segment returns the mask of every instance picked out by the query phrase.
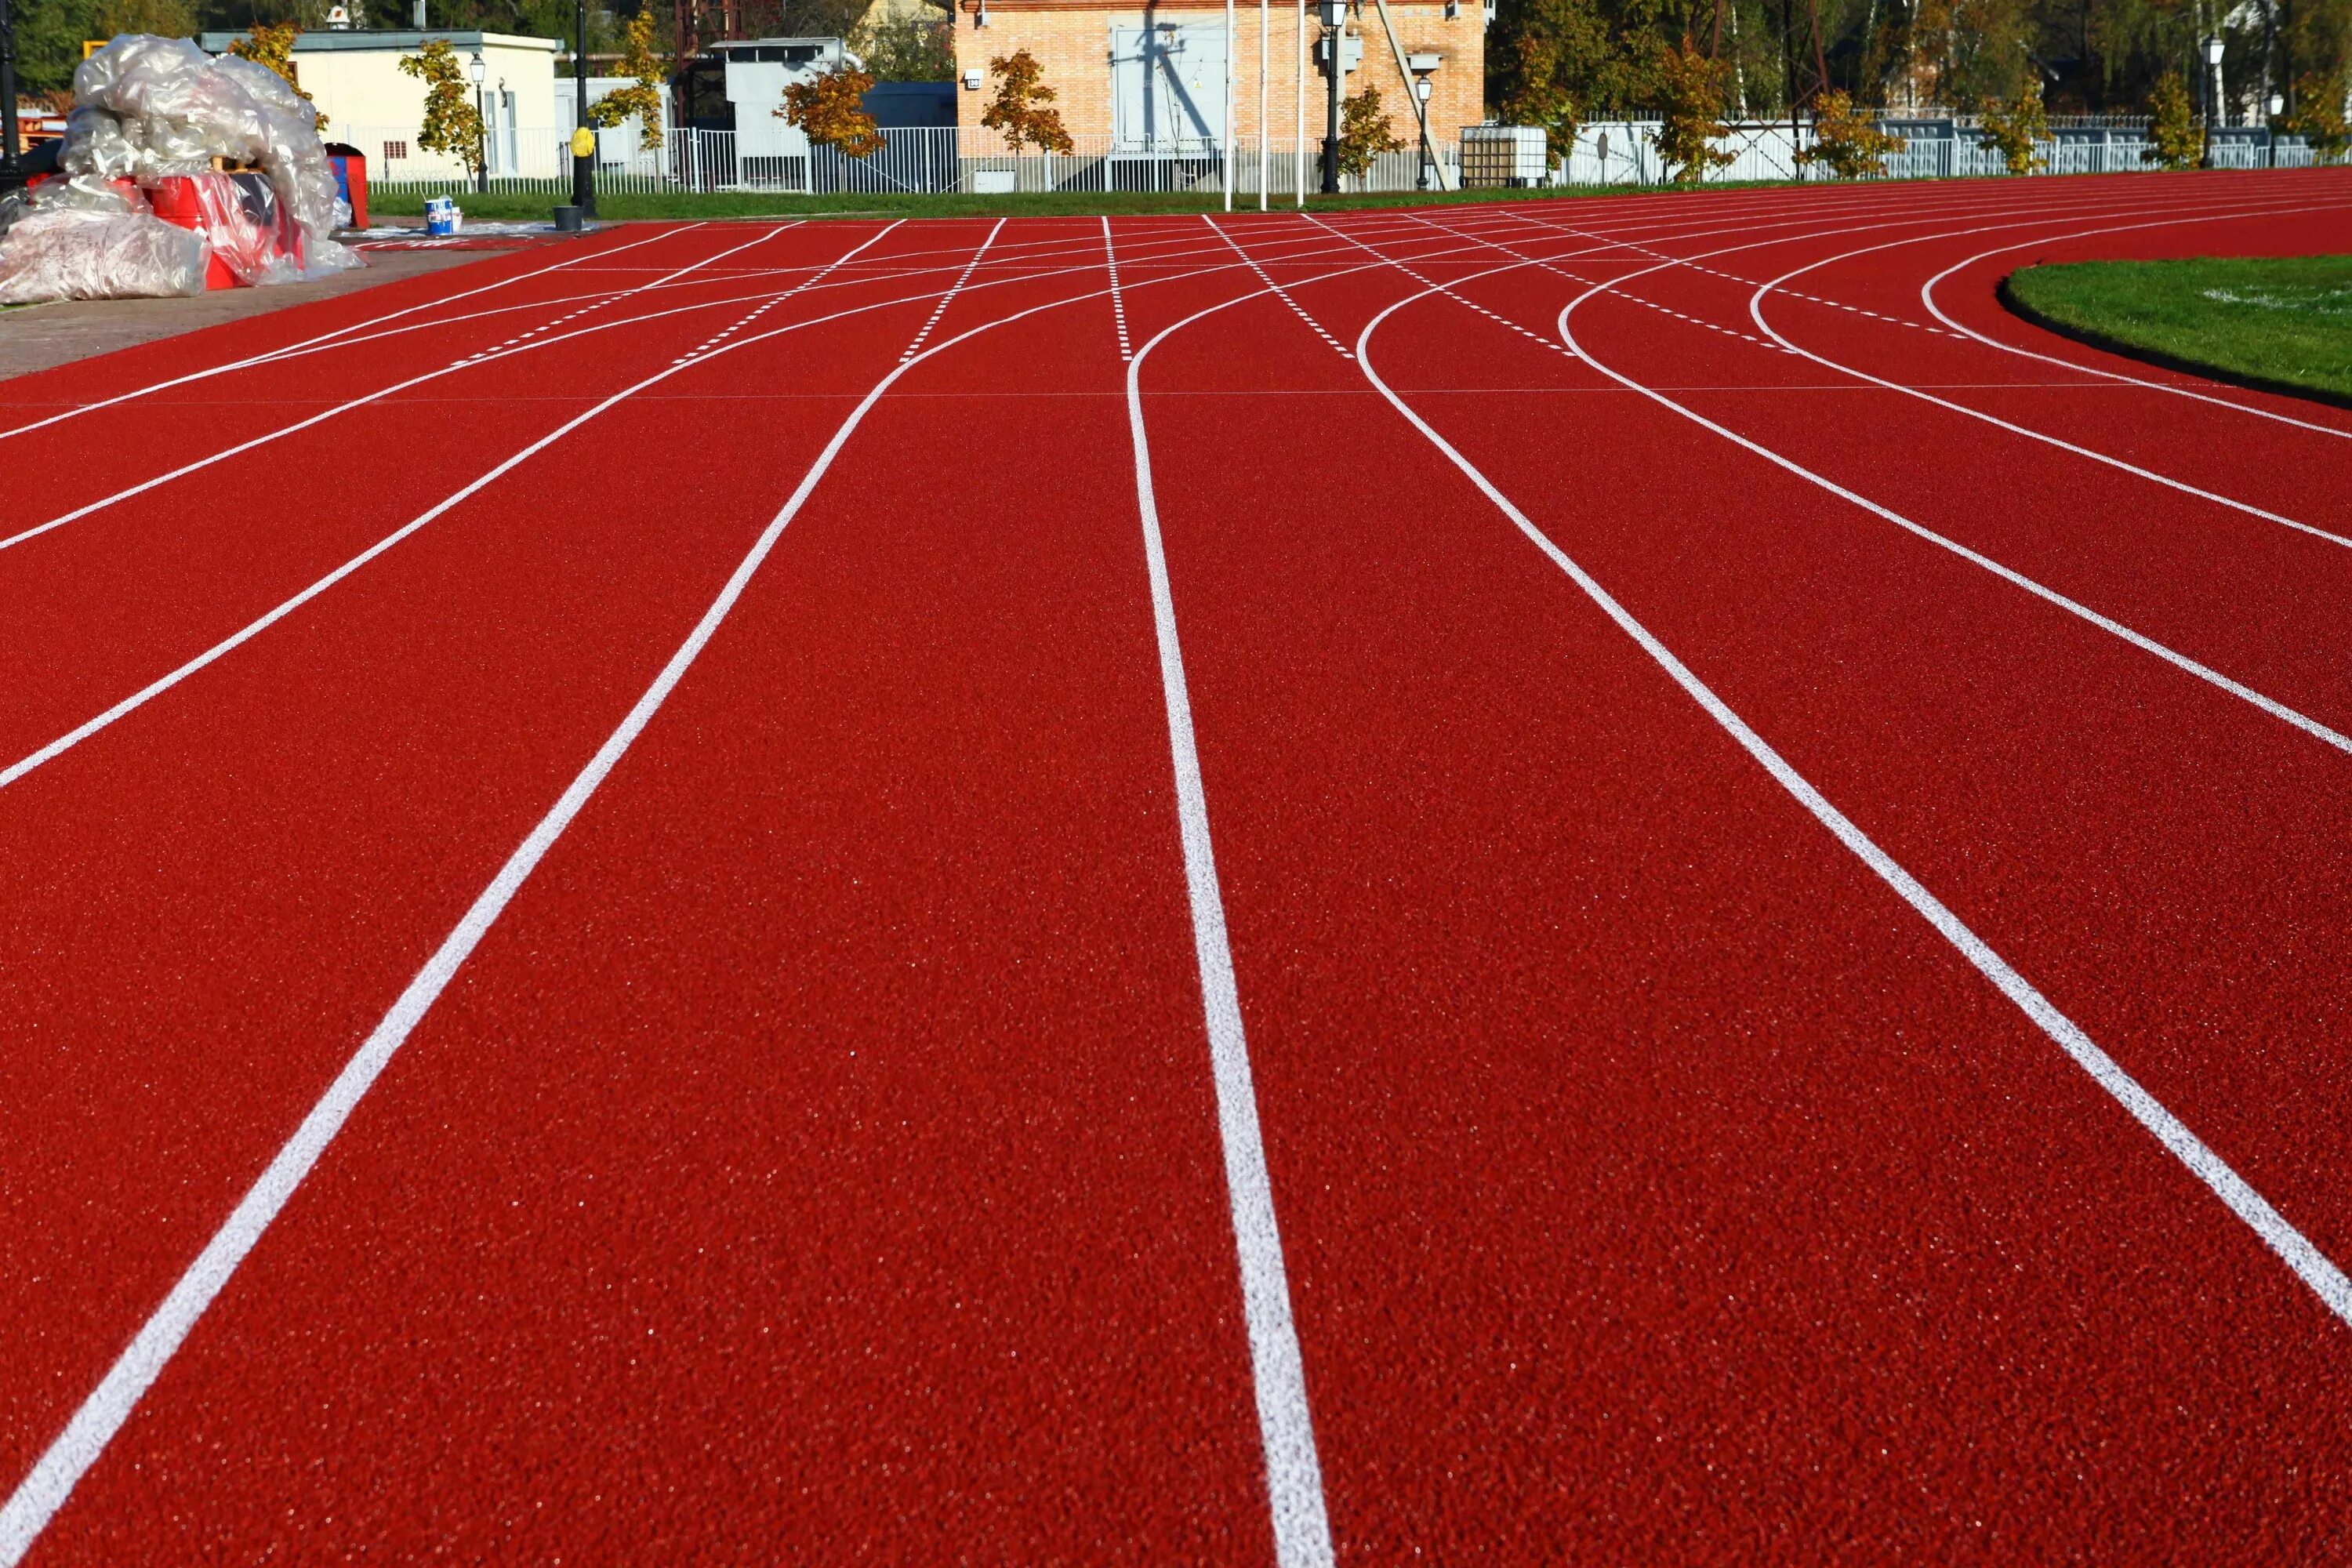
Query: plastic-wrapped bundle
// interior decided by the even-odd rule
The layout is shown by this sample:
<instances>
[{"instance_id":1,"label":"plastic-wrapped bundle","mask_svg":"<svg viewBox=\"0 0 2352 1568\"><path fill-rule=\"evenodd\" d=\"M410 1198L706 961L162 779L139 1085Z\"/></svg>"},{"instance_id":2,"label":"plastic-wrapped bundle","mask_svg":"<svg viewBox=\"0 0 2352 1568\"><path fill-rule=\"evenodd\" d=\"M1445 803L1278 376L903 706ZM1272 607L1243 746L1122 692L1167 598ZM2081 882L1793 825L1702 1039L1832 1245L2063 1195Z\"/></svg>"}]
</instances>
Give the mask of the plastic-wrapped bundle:
<instances>
[{"instance_id":1,"label":"plastic-wrapped bundle","mask_svg":"<svg viewBox=\"0 0 2352 1568\"><path fill-rule=\"evenodd\" d=\"M108 212L78 206L41 205L19 217L8 229L5 246L0 246L0 304L11 305L57 300L195 295L205 291L209 248L203 235L168 224L144 212Z\"/></svg>"},{"instance_id":2,"label":"plastic-wrapped bundle","mask_svg":"<svg viewBox=\"0 0 2352 1568\"><path fill-rule=\"evenodd\" d=\"M358 258L331 238L339 216L335 184L310 104L276 73L248 60L208 57L190 40L127 34L92 53L75 71L76 108L68 119L60 167L72 175L126 175L145 183L163 176L209 172L215 156L256 165L264 171L305 237L301 258L275 258L255 282L293 281L361 265Z\"/></svg>"}]
</instances>

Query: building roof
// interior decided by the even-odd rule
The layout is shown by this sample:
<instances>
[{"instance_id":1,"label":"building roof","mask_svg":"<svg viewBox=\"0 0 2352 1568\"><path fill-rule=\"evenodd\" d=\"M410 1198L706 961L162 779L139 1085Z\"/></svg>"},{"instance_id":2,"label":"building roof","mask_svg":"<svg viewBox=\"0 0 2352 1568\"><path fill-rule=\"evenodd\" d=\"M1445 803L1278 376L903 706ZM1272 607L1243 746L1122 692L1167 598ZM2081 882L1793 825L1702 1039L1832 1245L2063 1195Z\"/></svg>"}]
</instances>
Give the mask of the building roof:
<instances>
[{"instance_id":1,"label":"building roof","mask_svg":"<svg viewBox=\"0 0 2352 1568\"><path fill-rule=\"evenodd\" d=\"M394 51L412 54L431 39L444 40L459 51L489 47L559 52L566 47L558 39L469 30L404 30L352 28L308 30L299 35L292 47L298 53L333 51ZM247 36L243 30L199 33L195 40L200 47L212 54L225 53L231 45Z\"/></svg>"}]
</instances>

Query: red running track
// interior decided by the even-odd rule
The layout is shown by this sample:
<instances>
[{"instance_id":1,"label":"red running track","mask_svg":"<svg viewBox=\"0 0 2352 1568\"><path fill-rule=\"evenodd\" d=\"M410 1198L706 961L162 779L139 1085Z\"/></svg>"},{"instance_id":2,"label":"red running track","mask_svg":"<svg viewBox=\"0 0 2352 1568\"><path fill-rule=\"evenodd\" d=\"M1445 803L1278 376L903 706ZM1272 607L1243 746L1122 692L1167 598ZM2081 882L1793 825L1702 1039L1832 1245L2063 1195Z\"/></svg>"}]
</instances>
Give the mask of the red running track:
<instances>
[{"instance_id":1,"label":"red running track","mask_svg":"<svg viewBox=\"0 0 2352 1568\"><path fill-rule=\"evenodd\" d=\"M2352 705L2337 649L2352 603L2352 416L2104 356L2009 319L1993 286L2024 260L2352 249L2352 182L2329 171L1706 194L1349 215L633 227L0 384L5 643L0 643L0 1563L452 1561L2317 1561L2352 1529L2352 1211L2342 1193Z\"/></svg>"}]
</instances>

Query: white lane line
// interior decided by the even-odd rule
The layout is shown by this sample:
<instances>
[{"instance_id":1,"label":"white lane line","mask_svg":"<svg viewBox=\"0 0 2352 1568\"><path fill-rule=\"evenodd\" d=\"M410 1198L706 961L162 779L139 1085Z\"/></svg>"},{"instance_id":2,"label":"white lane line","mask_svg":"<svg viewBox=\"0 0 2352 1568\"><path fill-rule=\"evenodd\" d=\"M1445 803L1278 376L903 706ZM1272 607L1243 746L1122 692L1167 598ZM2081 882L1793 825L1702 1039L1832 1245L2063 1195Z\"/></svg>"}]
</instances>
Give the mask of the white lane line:
<instances>
[{"instance_id":1,"label":"white lane line","mask_svg":"<svg viewBox=\"0 0 2352 1568\"><path fill-rule=\"evenodd\" d=\"M1231 236L1208 215L1203 213L1202 219L1244 262L1265 285L1326 343L1343 358L1351 357L1351 352L1312 315L1303 308L1285 287L1275 280L1261 265L1233 239Z\"/></svg>"},{"instance_id":2,"label":"white lane line","mask_svg":"<svg viewBox=\"0 0 2352 1568\"><path fill-rule=\"evenodd\" d=\"M951 302L961 290L1007 220L1000 218L969 260L950 289L940 297L930 314L901 358L901 364L911 363Z\"/></svg>"},{"instance_id":3,"label":"white lane line","mask_svg":"<svg viewBox=\"0 0 2352 1568\"><path fill-rule=\"evenodd\" d=\"M416 385L437 379L477 363L482 356L476 356L402 381L220 450L61 514L47 521L0 539L2 552L183 477L224 461ZM781 228L721 252L714 260L760 244ZM667 275L672 279L695 268L691 267ZM658 285L647 284L628 292L636 293ZM539 346L563 340L547 340Z\"/></svg>"},{"instance_id":4,"label":"white lane line","mask_svg":"<svg viewBox=\"0 0 2352 1568\"><path fill-rule=\"evenodd\" d=\"M1475 313L1522 336L1553 353L1574 358L1562 345L1530 330L1445 285L1433 279L1403 261L1392 258L1326 222L1321 217L1309 214L1308 220L1324 227L1421 283L1429 290L1438 292ZM1518 255L1477 236L1462 236L1513 255ZM1566 277L1574 276L1547 261L1535 264ZM1426 226L1435 233L1445 235L1456 232L1432 222Z\"/></svg>"},{"instance_id":5,"label":"white lane line","mask_svg":"<svg viewBox=\"0 0 2352 1568\"><path fill-rule=\"evenodd\" d=\"M1985 259L2047 241L2038 240L1981 252L1945 268L1921 285L1921 300L1931 314L1952 329L1952 335L1967 338L2007 353L2032 359L2124 384L2184 397L2331 437L2352 439L2352 429L2315 423L2189 386L2150 380L2010 343L1979 332L1948 315L1937 302L1935 289L1953 274ZM2148 226L2137 224L2079 231L2053 238L2071 239Z\"/></svg>"},{"instance_id":6,"label":"white lane line","mask_svg":"<svg viewBox=\"0 0 2352 1568\"><path fill-rule=\"evenodd\" d=\"M0 789L5 787L162 695L264 631L571 430L689 364L796 331L932 298L932 294L918 293L847 309L758 333L673 365L570 420L230 636L54 741L0 771ZM1150 279L1137 287L1184 280L1221 269L1210 267ZM1088 265L1063 268L1062 276L1091 270ZM983 282L971 291L996 285Z\"/></svg>"},{"instance_id":7,"label":"white lane line","mask_svg":"<svg viewBox=\"0 0 2352 1568\"><path fill-rule=\"evenodd\" d=\"M2351 538L2171 477L2121 458L1933 394L1918 386L1881 377L1798 345L1780 332L1764 315L1763 302L1787 279L1843 260L1915 241L1902 241L1846 252L1811 263L1757 286L1749 300L1749 313L1759 328L1790 351L1830 369L1886 390L1896 392L2122 471L2181 493L2350 549ZM2178 216L2129 226L2142 228L2231 220L2250 216L2280 216L2278 209L2263 209ZM2317 209L2293 207L2289 213Z\"/></svg>"},{"instance_id":8,"label":"white lane line","mask_svg":"<svg viewBox=\"0 0 2352 1568\"><path fill-rule=\"evenodd\" d=\"M1103 238L1110 285L1115 327L1121 363L1129 363L1133 357L1127 318L1118 268L1118 265L1110 222L1107 215L1102 217Z\"/></svg>"},{"instance_id":9,"label":"white lane line","mask_svg":"<svg viewBox=\"0 0 2352 1568\"><path fill-rule=\"evenodd\" d=\"M1100 294L1096 291L1039 304L967 330L888 371L847 416L670 660L547 813L518 847L346 1065L0 1510L0 1568L16 1568L130 1416L196 1324L320 1158L369 1089L431 1008L530 875L656 714L727 617L751 580L869 411L910 367L991 329Z\"/></svg>"},{"instance_id":10,"label":"white lane line","mask_svg":"<svg viewBox=\"0 0 2352 1568\"><path fill-rule=\"evenodd\" d=\"M1594 285L1562 308L1556 325L1563 342L1599 372L1728 441L1895 525L1989 572L2009 583L2346 753L2352 754L2352 738L1999 562L1874 501L1709 418L1594 358L1576 338L1568 320L1582 303L1669 264L1662 263L1609 283Z\"/></svg>"},{"instance_id":11,"label":"white lane line","mask_svg":"<svg viewBox=\"0 0 2352 1568\"><path fill-rule=\"evenodd\" d=\"M1281 1568L1328 1568L1334 1556L1301 1352L1296 1329L1221 892L1158 511L1139 384L1144 361L1154 348L1202 312L1161 331L1129 363L1126 385L1138 492L1177 799L1181 839L1233 1228L1235 1240L1277 1557Z\"/></svg>"},{"instance_id":12,"label":"white lane line","mask_svg":"<svg viewBox=\"0 0 2352 1568\"><path fill-rule=\"evenodd\" d=\"M543 837L536 828L348 1064L162 1304L0 1510L0 1568L16 1568L91 1465L95 1463L235 1270L283 1207L367 1090L569 820L568 816ZM1104 289L1044 303L969 330L930 350L926 359L980 333L1045 310L1103 296ZM861 306L738 341L717 353L722 354L809 325L892 307L904 300ZM542 830L569 800L573 816L604 776L593 759L540 826ZM854 425L908 366L902 363L868 395L820 460L828 460ZM1179 282L1223 269L1204 267L1146 282ZM790 519L782 512L755 551L762 551ZM812 476L786 506L797 506L814 481ZM1370 269L1370 264L1336 269L1328 278Z\"/></svg>"},{"instance_id":13,"label":"white lane line","mask_svg":"<svg viewBox=\"0 0 2352 1568\"><path fill-rule=\"evenodd\" d=\"M813 273L792 288L772 297L687 354L679 356L672 362L673 367L682 366L719 347L767 312L805 290L821 285L823 279L837 268L848 264L862 252L886 237L906 220L894 220L855 248Z\"/></svg>"},{"instance_id":14,"label":"white lane line","mask_svg":"<svg viewBox=\"0 0 2352 1568\"><path fill-rule=\"evenodd\" d=\"M168 389L315 350L348 334L426 310L492 291L551 272L577 268L587 263L704 226L695 223L523 273L457 293L430 300L236 361L152 384L122 394L75 406L47 416L0 431L0 439L31 432L89 412L113 406ZM528 303L504 309L529 309ZM443 323L419 323L425 328Z\"/></svg>"},{"instance_id":15,"label":"white lane line","mask_svg":"<svg viewBox=\"0 0 2352 1568\"><path fill-rule=\"evenodd\" d=\"M1358 363L1376 389L1733 739L1791 796L1938 932L2266 1244L2340 1321L2352 1327L2352 1280L2214 1152L1959 918L1837 808L1577 563L1563 552L1475 467L1425 421L1380 377L1369 356L1370 341L1380 325L1406 301L1398 301L1368 323L1358 342Z\"/></svg>"}]
</instances>

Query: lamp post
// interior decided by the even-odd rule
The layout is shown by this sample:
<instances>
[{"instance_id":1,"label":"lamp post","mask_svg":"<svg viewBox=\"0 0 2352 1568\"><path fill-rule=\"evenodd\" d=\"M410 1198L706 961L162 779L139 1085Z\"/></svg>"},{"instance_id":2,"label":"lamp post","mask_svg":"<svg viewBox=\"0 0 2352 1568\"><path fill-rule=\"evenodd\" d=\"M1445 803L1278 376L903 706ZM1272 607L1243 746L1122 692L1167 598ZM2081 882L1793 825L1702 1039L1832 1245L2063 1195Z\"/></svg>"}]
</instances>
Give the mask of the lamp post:
<instances>
[{"instance_id":1,"label":"lamp post","mask_svg":"<svg viewBox=\"0 0 2352 1568\"><path fill-rule=\"evenodd\" d=\"M1423 133L1421 139L1421 156L1416 188L1424 191L1431 189L1434 171L1431 156L1431 142L1426 132L1427 107L1433 96L1433 85L1428 73L1418 73L1412 88L1420 105Z\"/></svg>"},{"instance_id":2,"label":"lamp post","mask_svg":"<svg viewBox=\"0 0 2352 1568\"><path fill-rule=\"evenodd\" d=\"M2209 129L2219 128L2225 123L2222 66L2226 45L2222 36L2217 31L2206 39L2204 47L2210 71L2209 79L2208 120Z\"/></svg>"},{"instance_id":3,"label":"lamp post","mask_svg":"<svg viewBox=\"0 0 2352 1568\"><path fill-rule=\"evenodd\" d=\"M1320 191L1328 195L1339 191L1339 167L1345 67L1343 53L1346 0L1318 0L1318 14L1325 31L1328 80L1328 125L1323 148Z\"/></svg>"},{"instance_id":4,"label":"lamp post","mask_svg":"<svg viewBox=\"0 0 2352 1568\"><path fill-rule=\"evenodd\" d=\"M589 75L587 55L587 0L576 0L573 53L575 129L572 151L572 202L583 218L595 216L593 184L594 141L588 116ZM588 142L584 154L580 142Z\"/></svg>"},{"instance_id":5,"label":"lamp post","mask_svg":"<svg viewBox=\"0 0 2352 1568\"><path fill-rule=\"evenodd\" d=\"M0 0L0 192L16 189L26 182L19 154L19 129L16 102L15 36L10 0Z\"/></svg>"},{"instance_id":6,"label":"lamp post","mask_svg":"<svg viewBox=\"0 0 2352 1568\"><path fill-rule=\"evenodd\" d=\"M486 62L478 48L471 58L467 70L475 89L477 114L477 132L476 186L478 194L487 194L486 132L483 86L486 76Z\"/></svg>"}]
</instances>

